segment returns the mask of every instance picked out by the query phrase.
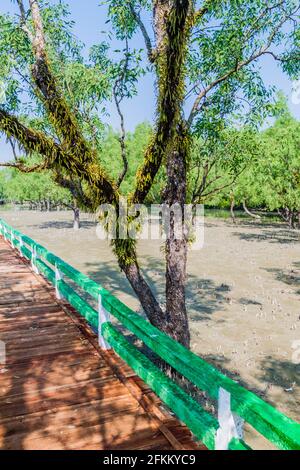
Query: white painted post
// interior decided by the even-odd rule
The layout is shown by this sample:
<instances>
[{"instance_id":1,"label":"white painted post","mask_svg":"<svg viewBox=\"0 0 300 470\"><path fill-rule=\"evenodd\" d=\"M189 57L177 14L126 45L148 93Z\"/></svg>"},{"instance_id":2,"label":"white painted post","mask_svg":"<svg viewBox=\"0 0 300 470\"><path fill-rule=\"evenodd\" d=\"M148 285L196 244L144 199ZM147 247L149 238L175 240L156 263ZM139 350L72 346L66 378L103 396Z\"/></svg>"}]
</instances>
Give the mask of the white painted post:
<instances>
[{"instance_id":1,"label":"white painted post","mask_svg":"<svg viewBox=\"0 0 300 470\"><path fill-rule=\"evenodd\" d=\"M56 263L55 265L55 287L56 297L58 300L62 300L63 297L62 296L59 290L59 282L63 279L63 275L61 271L58 268Z\"/></svg>"},{"instance_id":2,"label":"white painted post","mask_svg":"<svg viewBox=\"0 0 300 470\"><path fill-rule=\"evenodd\" d=\"M102 335L102 325L105 323L110 321L110 317L108 312L105 309L102 304L102 298L101 294L99 294L98 301L98 339L101 349L105 350L109 350L112 348L111 347L106 341Z\"/></svg>"},{"instance_id":3,"label":"white painted post","mask_svg":"<svg viewBox=\"0 0 300 470\"><path fill-rule=\"evenodd\" d=\"M22 249L23 245L23 240L21 236L19 236L19 249L18 249L20 257L23 257Z\"/></svg>"},{"instance_id":4,"label":"white painted post","mask_svg":"<svg viewBox=\"0 0 300 470\"><path fill-rule=\"evenodd\" d=\"M10 239L9 239L11 247L14 249L13 238L13 232L11 229L10 234Z\"/></svg>"},{"instance_id":5,"label":"white painted post","mask_svg":"<svg viewBox=\"0 0 300 470\"><path fill-rule=\"evenodd\" d=\"M36 250L36 246L34 245L33 249L32 247L31 265L32 269L34 273L39 274L39 273L38 269L36 265L37 254Z\"/></svg>"},{"instance_id":6,"label":"white painted post","mask_svg":"<svg viewBox=\"0 0 300 470\"><path fill-rule=\"evenodd\" d=\"M243 430L244 420L237 415L231 411L231 394L224 389L220 387L219 391L218 408L218 420L220 426L217 431L215 441L215 450L228 450L229 444L233 438L243 439Z\"/></svg>"}]
</instances>

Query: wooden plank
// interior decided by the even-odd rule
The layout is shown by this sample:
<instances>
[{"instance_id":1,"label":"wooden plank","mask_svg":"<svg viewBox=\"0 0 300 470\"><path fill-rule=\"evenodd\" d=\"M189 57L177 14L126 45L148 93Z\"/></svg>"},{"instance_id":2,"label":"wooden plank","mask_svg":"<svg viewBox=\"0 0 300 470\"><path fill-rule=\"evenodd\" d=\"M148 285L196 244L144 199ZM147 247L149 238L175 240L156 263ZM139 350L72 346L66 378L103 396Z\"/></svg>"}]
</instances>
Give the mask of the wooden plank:
<instances>
[{"instance_id":1,"label":"wooden plank","mask_svg":"<svg viewBox=\"0 0 300 470\"><path fill-rule=\"evenodd\" d=\"M181 432L174 431L183 444L178 444L177 439L167 427L169 421L159 422L142 406L143 400L138 400L122 382L103 354L94 345L95 336L89 330L85 323L76 322L66 309L72 309L66 304L59 303L55 300L54 293L41 277L34 275L23 261L13 254L9 246L0 239L0 290L5 293L5 300L0 307L0 338L7 344L7 362L4 368L0 369L0 449L108 449L118 447L125 449L134 449L140 446L150 449L171 449L178 445L187 449L195 447L190 432L176 421ZM125 376L131 378L135 374L128 367L124 367ZM122 361L115 356L115 364L119 367L123 367ZM143 385L140 390L141 397L147 388Z\"/></svg>"},{"instance_id":2,"label":"wooden plank","mask_svg":"<svg viewBox=\"0 0 300 470\"><path fill-rule=\"evenodd\" d=\"M24 236L19 232L4 224L16 236L21 236L25 242L31 247L35 246L39 255L52 264L57 264L59 268L89 294L96 298L101 294L105 308L117 318L166 361L201 389L206 391L213 399L217 399L219 388L223 388L230 392L232 397L232 409L247 421L263 435L280 448L287 449L300 449L300 425L287 417L252 393L246 390L222 374L209 364L185 349L162 333L157 330L115 298L99 285L35 242L31 238ZM94 310L75 293L70 290L69 286L64 285L66 296L73 305L96 327L97 320ZM47 277L53 282L53 273L48 273ZM30 255L29 249L24 248L26 257Z\"/></svg>"}]
</instances>

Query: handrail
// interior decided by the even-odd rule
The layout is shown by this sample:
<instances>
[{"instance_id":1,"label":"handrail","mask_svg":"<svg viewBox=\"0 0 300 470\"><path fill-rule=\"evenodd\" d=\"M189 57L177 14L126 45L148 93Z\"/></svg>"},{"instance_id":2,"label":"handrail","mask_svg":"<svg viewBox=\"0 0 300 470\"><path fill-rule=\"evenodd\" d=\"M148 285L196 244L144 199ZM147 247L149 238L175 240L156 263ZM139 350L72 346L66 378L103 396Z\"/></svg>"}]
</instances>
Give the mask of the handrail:
<instances>
[{"instance_id":1,"label":"handrail","mask_svg":"<svg viewBox=\"0 0 300 470\"><path fill-rule=\"evenodd\" d=\"M245 389L199 357L153 326L146 320L130 309L100 285L27 236L16 230L0 219L0 231L23 256L32 261L37 269L54 285L62 296L95 328L100 328L99 334L135 371L157 394L209 449L216 448L216 436L223 424L201 408L201 406L179 387L124 338L122 334L105 319L99 322L99 313L74 290L66 281L64 276L71 280L86 293L99 302L102 309L112 315L124 326L141 340L153 351L178 372L200 389L205 391L211 399L219 400L220 390L228 391L231 399L230 408L233 413L247 422L278 448L287 450L300 449L300 425L280 412L255 394ZM227 445L229 449L249 449L241 437L232 436ZM57 272L63 274L57 279Z\"/></svg>"}]
</instances>

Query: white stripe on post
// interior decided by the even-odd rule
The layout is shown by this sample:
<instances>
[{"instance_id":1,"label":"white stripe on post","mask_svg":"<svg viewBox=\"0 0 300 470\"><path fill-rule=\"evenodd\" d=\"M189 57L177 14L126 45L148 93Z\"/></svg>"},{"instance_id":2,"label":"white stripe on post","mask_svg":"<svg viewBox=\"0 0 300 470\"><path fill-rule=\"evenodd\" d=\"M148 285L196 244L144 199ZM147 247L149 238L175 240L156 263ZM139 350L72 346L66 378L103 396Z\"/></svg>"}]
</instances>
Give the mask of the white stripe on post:
<instances>
[{"instance_id":1,"label":"white stripe on post","mask_svg":"<svg viewBox=\"0 0 300 470\"><path fill-rule=\"evenodd\" d=\"M23 257L22 249L23 245L23 240L21 236L19 238L19 249L18 249L20 257Z\"/></svg>"},{"instance_id":2,"label":"white stripe on post","mask_svg":"<svg viewBox=\"0 0 300 470\"><path fill-rule=\"evenodd\" d=\"M109 350L112 348L111 347L106 341L102 335L102 325L105 323L110 321L110 317L108 312L105 309L102 304L102 298L101 294L99 294L98 301L98 336L99 346L104 350Z\"/></svg>"},{"instance_id":3,"label":"white stripe on post","mask_svg":"<svg viewBox=\"0 0 300 470\"><path fill-rule=\"evenodd\" d=\"M63 278L63 276L61 272L58 268L56 264L55 265L55 287L56 297L58 300L62 300L63 297L62 296L59 290L59 283Z\"/></svg>"},{"instance_id":4,"label":"white stripe on post","mask_svg":"<svg viewBox=\"0 0 300 470\"><path fill-rule=\"evenodd\" d=\"M32 249L31 264L32 270L35 272L33 273L39 274L38 268L37 268L36 264L37 254L36 247L35 244L33 248Z\"/></svg>"},{"instance_id":5,"label":"white stripe on post","mask_svg":"<svg viewBox=\"0 0 300 470\"><path fill-rule=\"evenodd\" d=\"M243 430L244 420L237 415L231 411L231 394L224 389L220 387L219 391L218 408L218 419L220 427L218 429L216 434L215 445L215 450L228 450L229 444L233 438L243 439Z\"/></svg>"},{"instance_id":6,"label":"white stripe on post","mask_svg":"<svg viewBox=\"0 0 300 470\"><path fill-rule=\"evenodd\" d=\"M11 228L10 235L10 244L13 249L14 249L14 245L13 241L14 237L13 235L13 231Z\"/></svg>"}]
</instances>

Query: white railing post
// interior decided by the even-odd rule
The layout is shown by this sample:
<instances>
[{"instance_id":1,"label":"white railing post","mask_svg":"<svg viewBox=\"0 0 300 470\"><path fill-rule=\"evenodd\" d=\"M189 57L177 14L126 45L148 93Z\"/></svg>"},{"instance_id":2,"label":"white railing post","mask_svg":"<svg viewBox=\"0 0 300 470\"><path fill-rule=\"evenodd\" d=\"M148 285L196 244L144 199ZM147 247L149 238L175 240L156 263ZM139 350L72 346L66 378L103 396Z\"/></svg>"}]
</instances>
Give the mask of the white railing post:
<instances>
[{"instance_id":1,"label":"white railing post","mask_svg":"<svg viewBox=\"0 0 300 470\"><path fill-rule=\"evenodd\" d=\"M219 389L218 410L218 417L219 427L216 434L215 443L215 450L227 450L230 443L233 438L243 439L243 430L244 420L237 415L231 411L231 394L224 389L220 387Z\"/></svg>"},{"instance_id":2,"label":"white railing post","mask_svg":"<svg viewBox=\"0 0 300 470\"><path fill-rule=\"evenodd\" d=\"M39 272L36 264L37 256L36 246L34 245L32 249L31 264L32 270L35 272L33 273L39 274Z\"/></svg>"},{"instance_id":3,"label":"white railing post","mask_svg":"<svg viewBox=\"0 0 300 470\"><path fill-rule=\"evenodd\" d=\"M101 294L99 294L98 299L98 336L99 346L104 350L109 350L112 348L111 347L106 341L102 335L102 325L105 323L110 321L110 318L109 314L105 309L102 304L102 298Z\"/></svg>"},{"instance_id":4,"label":"white railing post","mask_svg":"<svg viewBox=\"0 0 300 470\"><path fill-rule=\"evenodd\" d=\"M11 228L10 233L10 241L9 239L11 247L14 249L13 238L14 238L13 235L13 231Z\"/></svg>"},{"instance_id":5,"label":"white railing post","mask_svg":"<svg viewBox=\"0 0 300 470\"><path fill-rule=\"evenodd\" d=\"M55 287L56 297L58 300L62 300L63 296L61 294L59 288L59 284L61 280L62 282L63 276L62 272L58 269L57 264L55 264Z\"/></svg>"},{"instance_id":6,"label":"white railing post","mask_svg":"<svg viewBox=\"0 0 300 470\"><path fill-rule=\"evenodd\" d=\"M24 243L23 245L23 240L21 236L19 236L19 249L18 249L20 257L23 257L24 256L22 252L22 250Z\"/></svg>"}]
</instances>

